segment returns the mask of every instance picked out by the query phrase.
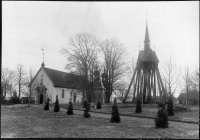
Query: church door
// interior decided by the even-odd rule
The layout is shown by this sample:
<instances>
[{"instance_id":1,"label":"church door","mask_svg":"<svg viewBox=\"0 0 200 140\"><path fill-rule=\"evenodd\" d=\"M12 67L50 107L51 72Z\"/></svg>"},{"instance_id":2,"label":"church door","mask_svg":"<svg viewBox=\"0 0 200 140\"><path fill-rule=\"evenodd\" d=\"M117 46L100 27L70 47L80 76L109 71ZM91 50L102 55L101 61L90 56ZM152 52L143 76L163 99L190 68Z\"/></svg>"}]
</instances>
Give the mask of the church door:
<instances>
[{"instance_id":1,"label":"church door","mask_svg":"<svg viewBox=\"0 0 200 140\"><path fill-rule=\"evenodd\" d=\"M40 94L40 104L43 104L43 94Z\"/></svg>"}]
</instances>

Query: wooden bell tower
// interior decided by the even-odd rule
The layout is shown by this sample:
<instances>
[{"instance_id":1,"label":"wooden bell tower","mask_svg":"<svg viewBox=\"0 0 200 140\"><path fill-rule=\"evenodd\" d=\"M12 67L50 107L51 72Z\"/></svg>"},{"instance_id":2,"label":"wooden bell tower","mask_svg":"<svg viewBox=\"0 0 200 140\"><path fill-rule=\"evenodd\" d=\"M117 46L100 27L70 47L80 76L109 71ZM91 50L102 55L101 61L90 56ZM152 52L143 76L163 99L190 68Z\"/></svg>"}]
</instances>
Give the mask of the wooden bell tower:
<instances>
[{"instance_id":1,"label":"wooden bell tower","mask_svg":"<svg viewBox=\"0 0 200 140\"><path fill-rule=\"evenodd\" d=\"M127 96L129 92L132 85L133 87L133 96L136 97L137 101L139 98L142 103L143 104L152 104L157 102L161 102L164 103L166 98L166 94L161 77L158 67L158 63L159 61L155 52L150 47L150 42L148 28L147 21L146 23L146 27L144 45L144 50L140 50L139 53L135 70L127 91Z\"/></svg>"}]
</instances>

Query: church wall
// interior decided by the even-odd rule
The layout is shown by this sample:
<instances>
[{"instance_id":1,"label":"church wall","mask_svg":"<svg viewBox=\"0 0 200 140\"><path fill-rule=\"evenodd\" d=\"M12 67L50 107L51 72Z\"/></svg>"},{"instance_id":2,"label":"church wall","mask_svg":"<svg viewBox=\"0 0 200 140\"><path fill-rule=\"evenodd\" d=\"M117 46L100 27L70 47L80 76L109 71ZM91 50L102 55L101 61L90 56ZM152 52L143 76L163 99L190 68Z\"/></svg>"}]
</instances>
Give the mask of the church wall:
<instances>
[{"instance_id":1,"label":"church wall","mask_svg":"<svg viewBox=\"0 0 200 140\"><path fill-rule=\"evenodd\" d=\"M58 95L59 103L64 104L69 103L71 97L70 93L72 90L73 89L63 88L55 87L55 99L57 94ZM80 104L81 100L82 94L79 95L79 93L76 97L76 103L79 102ZM64 98L62 97L62 93L64 89ZM72 103L74 103L73 96L72 97Z\"/></svg>"},{"instance_id":2,"label":"church wall","mask_svg":"<svg viewBox=\"0 0 200 140\"><path fill-rule=\"evenodd\" d=\"M45 95L43 95L44 101L43 99L43 104L44 104L46 100L46 96L48 96L51 101L50 100L50 104L55 103L56 99L56 95L58 95L59 103L64 104L69 103L69 100L71 96L70 97L70 93L72 89L64 88L54 87L54 86L50 79L44 70L43 68L38 74L34 81L33 81L32 85L32 89L33 89L38 85L40 85L41 81L41 79L43 79L43 83L47 89ZM32 95L33 98L34 96L36 103L37 105L40 101L39 96L36 90L33 90ZM78 94L76 97L76 104L77 102L81 103L82 94ZM64 99L62 96L62 90L64 90ZM72 99L72 103L74 103L73 97Z\"/></svg>"},{"instance_id":3,"label":"church wall","mask_svg":"<svg viewBox=\"0 0 200 140\"><path fill-rule=\"evenodd\" d=\"M46 92L46 94L45 96L44 94L44 101L43 99L44 103L46 100L46 95L47 95L50 99L51 100L50 103L53 103L53 100L54 102L56 97L52 96L55 95L55 89L52 83L47 75L43 69L38 73L38 74L34 81L32 85L32 88L36 87L35 86L40 84L41 83L41 79L43 79L43 83L47 89ZM36 94L34 94L36 102L37 103L39 103L39 99L38 95L36 91L33 92Z\"/></svg>"}]
</instances>

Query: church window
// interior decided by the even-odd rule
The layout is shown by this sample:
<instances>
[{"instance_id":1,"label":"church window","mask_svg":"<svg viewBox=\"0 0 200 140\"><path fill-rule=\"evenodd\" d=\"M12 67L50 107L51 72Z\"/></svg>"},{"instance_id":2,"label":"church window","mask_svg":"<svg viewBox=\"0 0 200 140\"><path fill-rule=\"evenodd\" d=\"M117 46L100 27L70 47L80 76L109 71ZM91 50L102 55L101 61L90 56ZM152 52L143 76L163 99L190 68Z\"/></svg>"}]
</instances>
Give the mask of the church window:
<instances>
[{"instance_id":1,"label":"church window","mask_svg":"<svg viewBox=\"0 0 200 140\"><path fill-rule=\"evenodd\" d=\"M62 98L64 98L64 88L62 91Z\"/></svg>"}]
</instances>

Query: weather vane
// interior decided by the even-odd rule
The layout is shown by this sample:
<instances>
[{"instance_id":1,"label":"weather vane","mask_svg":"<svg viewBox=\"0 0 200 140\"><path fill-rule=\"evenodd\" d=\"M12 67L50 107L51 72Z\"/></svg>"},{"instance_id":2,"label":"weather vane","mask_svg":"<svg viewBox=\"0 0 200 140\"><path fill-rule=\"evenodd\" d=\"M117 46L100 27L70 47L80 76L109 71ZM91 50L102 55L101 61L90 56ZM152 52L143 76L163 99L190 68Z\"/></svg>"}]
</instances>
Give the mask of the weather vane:
<instances>
[{"instance_id":1,"label":"weather vane","mask_svg":"<svg viewBox=\"0 0 200 140\"><path fill-rule=\"evenodd\" d=\"M147 10L146 12L146 23L147 21Z\"/></svg>"},{"instance_id":2,"label":"weather vane","mask_svg":"<svg viewBox=\"0 0 200 140\"><path fill-rule=\"evenodd\" d=\"M43 52L43 63L44 61L44 44L42 49L41 49Z\"/></svg>"}]
</instances>

